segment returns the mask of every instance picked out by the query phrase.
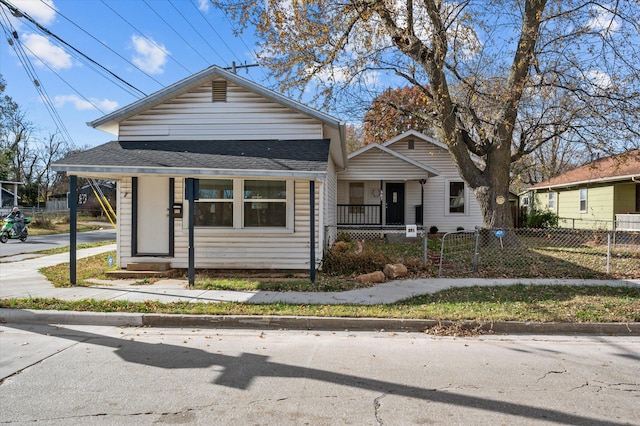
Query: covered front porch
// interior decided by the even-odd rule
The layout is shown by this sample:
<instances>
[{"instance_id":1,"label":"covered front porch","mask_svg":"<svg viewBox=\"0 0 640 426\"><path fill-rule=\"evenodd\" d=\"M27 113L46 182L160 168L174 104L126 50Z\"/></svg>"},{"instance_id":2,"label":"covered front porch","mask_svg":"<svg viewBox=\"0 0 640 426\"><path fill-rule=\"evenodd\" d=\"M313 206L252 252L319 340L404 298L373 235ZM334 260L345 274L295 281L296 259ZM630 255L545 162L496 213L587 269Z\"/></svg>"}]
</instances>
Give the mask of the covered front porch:
<instances>
[{"instance_id":1,"label":"covered front porch","mask_svg":"<svg viewBox=\"0 0 640 426\"><path fill-rule=\"evenodd\" d=\"M384 180L376 181L339 181L338 187L337 224L340 227L403 227L408 224L420 225L424 224L424 186L426 178L421 179L389 182Z\"/></svg>"}]
</instances>

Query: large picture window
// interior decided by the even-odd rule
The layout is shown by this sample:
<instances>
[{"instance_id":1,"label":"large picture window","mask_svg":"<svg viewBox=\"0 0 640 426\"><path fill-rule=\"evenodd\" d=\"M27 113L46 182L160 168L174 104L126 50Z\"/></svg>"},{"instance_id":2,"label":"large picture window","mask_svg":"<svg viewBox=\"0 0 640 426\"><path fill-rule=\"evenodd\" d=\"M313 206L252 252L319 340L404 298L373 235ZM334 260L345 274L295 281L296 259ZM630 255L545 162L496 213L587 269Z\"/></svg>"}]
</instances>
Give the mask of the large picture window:
<instances>
[{"instance_id":1,"label":"large picture window","mask_svg":"<svg viewBox=\"0 0 640 426\"><path fill-rule=\"evenodd\" d=\"M465 186L464 182L458 181L450 181L448 187L448 213L455 214L465 213Z\"/></svg>"},{"instance_id":2,"label":"large picture window","mask_svg":"<svg viewBox=\"0 0 640 426\"><path fill-rule=\"evenodd\" d=\"M217 180L201 179L199 185L199 200L195 202L195 226L202 227L233 227L233 214L234 210L233 205L234 197L233 184L233 180Z\"/></svg>"}]
</instances>

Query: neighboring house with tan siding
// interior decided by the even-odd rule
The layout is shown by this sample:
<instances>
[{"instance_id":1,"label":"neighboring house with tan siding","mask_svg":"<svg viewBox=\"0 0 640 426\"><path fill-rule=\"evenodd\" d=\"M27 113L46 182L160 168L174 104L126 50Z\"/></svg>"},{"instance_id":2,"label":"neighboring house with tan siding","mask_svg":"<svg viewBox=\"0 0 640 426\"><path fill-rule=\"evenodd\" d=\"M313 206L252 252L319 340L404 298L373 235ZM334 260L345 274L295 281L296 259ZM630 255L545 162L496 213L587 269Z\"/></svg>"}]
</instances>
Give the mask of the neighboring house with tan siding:
<instances>
[{"instance_id":1,"label":"neighboring house with tan siding","mask_svg":"<svg viewBox=\"0 0 640 426\"><path fill-rule=\"evenodd\" d=\"M475 196L461 177L445 144L416 131L408 131L382 144L369 144L350 154L347 169L338 173L338 226L343 228L404 226L411 224L423 225L427 230L434 226L441 232L451 232L459 229L472 230L482 225L481 211Z\"/></svg>"},{"instance_id":2,"label":"neighboring house with tan siding","mask_svg":"<svg viewBox=\"0 0 640 426\"><path fill-rule=\"evenodd\" d=\"M622 154L599 159L531 187L526 196L533 203L528 207L540 210L550 210L558 214L562 227L612 229L616 221L616 228L624 230L640 230L640 150L633 150Z\"/></svg>"},{"instance_id":3,"label":"neighboring house with tan siding","mask_svg":"<svg viewBox=\"0 0 640 426\"><path fill-rule=\"evenodd\" d=\"M92 127L115 134L115 140L89 150L70 155L54 164L53 169L74 176L115 180L117 184L117 261L121 269L134 262L146 261L167 262L174 268L194 268L315 270L322 260L325 225L336 225L336 173L347 166L344 124L335 118L290 99L215 65L145 98L90 123ZM192 254L189 241L192 231L194 240Z\"/></svg>"}]
</instances>

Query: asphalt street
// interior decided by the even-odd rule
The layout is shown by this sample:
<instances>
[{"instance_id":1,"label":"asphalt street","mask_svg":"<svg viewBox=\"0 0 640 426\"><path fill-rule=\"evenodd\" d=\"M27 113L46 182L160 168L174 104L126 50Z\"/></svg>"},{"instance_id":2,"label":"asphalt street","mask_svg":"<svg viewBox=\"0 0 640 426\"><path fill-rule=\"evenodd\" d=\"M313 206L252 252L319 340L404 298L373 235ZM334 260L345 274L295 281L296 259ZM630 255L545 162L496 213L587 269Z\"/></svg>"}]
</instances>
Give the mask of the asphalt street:
<instances>
[{"instance_id":1,"label":"asphalt street","mask_svg":"<svg viewBox=\"0 0 640 426\"><path fill-rule=\"evenodd\" d=\"M472 338L435 337L420 333L243 330L7 324L0 327L0 423L58 425L141 425L158 423L240 425L413 425L433 424L516 425L624 425L637 424L640 417L640 341L639 337L554 336L484 336Z\"/></svg>"},{"instance_id":2,"label":"asphalt street","mask_svg":"<svg viewBox=\"0 0 640 426\"><path fill-rule=\"evenodd\" d=\"M10 256L26 253L31 253L39 251L62 247L68 247L70 244L70 235L68 234L60 234L36 236L29 236L25 243L18 240L10 240L4 244L0 244L0 258ZM116 231L109 224L105 224L104 229L93 231L81 232L77 234L77 244L85 244L111 240L115 241L116 237Z\"/></svg>"}]
</instances>

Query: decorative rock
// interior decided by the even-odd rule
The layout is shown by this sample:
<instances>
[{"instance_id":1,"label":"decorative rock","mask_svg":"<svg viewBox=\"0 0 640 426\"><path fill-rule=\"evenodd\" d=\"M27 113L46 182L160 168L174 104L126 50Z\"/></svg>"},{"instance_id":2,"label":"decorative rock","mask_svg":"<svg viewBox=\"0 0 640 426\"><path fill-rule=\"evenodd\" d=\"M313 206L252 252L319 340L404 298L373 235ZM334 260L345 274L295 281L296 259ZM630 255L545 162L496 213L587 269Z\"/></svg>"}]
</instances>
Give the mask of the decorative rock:
<instances>
[{"instance_id":1,"label":"decorative rock","mask_svg":"<svg viewBox=\"0 0 640 426\"><path fill-rule=\"evenodd\" d=\"M375 271L376 272L361 275L355 278L357 282L368 284L371 283L380 283L385 281L385 274L381 271Z\"/></svg>"},{"instance_id":2,"label":"decorative rock","mask_svg":"<svg viewBox=\"0 0 640 426\"><path fill-rule=\"evenodd\" d=\"M400 277L406 276L408 273L406 266L402 264L387 264L384 268L384 275L389 279L394 279Z\"/></svg>"}]
</instances>

